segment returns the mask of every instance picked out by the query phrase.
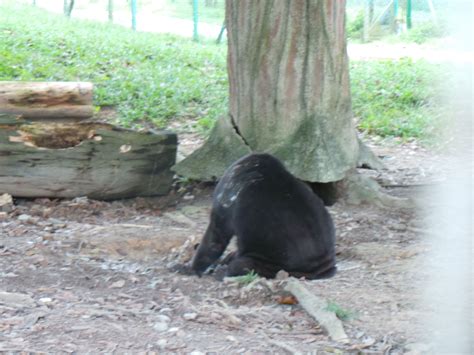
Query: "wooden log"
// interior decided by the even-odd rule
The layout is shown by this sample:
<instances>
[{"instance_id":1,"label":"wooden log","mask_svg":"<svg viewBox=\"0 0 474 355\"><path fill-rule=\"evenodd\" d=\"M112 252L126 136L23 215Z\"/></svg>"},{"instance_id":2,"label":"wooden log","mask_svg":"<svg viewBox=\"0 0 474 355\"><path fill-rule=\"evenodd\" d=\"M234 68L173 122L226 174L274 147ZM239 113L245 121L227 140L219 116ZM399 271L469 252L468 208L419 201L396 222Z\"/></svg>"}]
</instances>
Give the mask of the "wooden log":
<instances>
[{"instance_id":1,"label":"wooden log","mask_svg":"<svg viewBox=\"0 0 474 355\"><path fill-rule=\"evenodd\" d=\"M93 91L93 84L88 82L3 82L0 81L0 113L21 115L22 117L32 119L82 119L92 117L93 113L92 95Z\"/></svg>"},{"instance_id":2,"label":"wooden log","mask_svg":"<svg viewBox=\"0 0 474 355\"><path fill-rule=\"evenodd\" d=\"M167 132L139 132L117 128L109 124L89 122L58 123L31 121L0 114L0 194L7 193L16 197L59 197L69 198L81 196L97 199L113 199L166 194L171 186L173 174L169 168L175 164L177 141L176 134Z\"/></svg>"}]
</instances>

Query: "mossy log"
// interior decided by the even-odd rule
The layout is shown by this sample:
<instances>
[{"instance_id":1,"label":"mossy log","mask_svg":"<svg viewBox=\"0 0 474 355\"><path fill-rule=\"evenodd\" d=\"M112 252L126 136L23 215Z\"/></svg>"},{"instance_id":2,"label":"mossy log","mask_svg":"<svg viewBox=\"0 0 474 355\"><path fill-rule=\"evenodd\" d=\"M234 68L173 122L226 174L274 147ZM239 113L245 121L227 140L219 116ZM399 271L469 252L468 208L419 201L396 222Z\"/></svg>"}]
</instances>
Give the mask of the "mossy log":
<instances>
[{"instance_id":1,"label":"mossy log","mask_svg":"<svg viewBox=\"0 0 474 355\"><path fill-rule=\"evenodd\" d=\"M169 168L175 163L177 143L176 134L167 132L139 132L117 128L109 124L90 122L51 123L25 120L9 115L0 115L0 194L7 193L17 197L59 197L66 198L85 196L96 199L113 199L166 194L171 186L173 174Z\"/></svg>"},{"instance_id":2,"label":"mossy log","mask_svg":"<svg viewBox=\"0 0 474 355\"><path fill-rule=\"evenodd\" d=\"M0 81L0 113L21 115L22 117L30 119L41 119L43 118L65 120L90 118L93 114L93 103L92 99L93 89L93 84L88 82L24 82Z\"/></svg>"}]
</instances>

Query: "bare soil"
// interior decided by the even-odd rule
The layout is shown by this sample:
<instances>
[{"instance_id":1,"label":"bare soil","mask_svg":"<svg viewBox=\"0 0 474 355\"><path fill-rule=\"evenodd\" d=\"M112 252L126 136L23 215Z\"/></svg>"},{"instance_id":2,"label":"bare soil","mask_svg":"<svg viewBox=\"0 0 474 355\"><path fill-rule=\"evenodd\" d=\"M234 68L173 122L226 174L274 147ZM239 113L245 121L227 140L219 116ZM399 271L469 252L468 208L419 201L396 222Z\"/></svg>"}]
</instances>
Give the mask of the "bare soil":
<instances>
[{"instance_id":1,"label":"bare soil","mask_svg":"<svg viewBox=\"0 0 474 355\"><path fill-rule=\"evenodd\" d=\"M71 200L15 200L12 210L0 215L0 351L88 353L132 353L148 351L158 353L290 353L294 352L391 354L416 353L425 345L420 342L425 309L420 306L420 286L425 276L418 271L428 248L422 216L414 209L393 210L370 206L353 206L337 203L329 208L337 229L338 274L329 280L301 281L311 292L349 312L351 317L343 322L350 344L335 343L299 304L282 304L281 294L268 286L282 282L258 280L248 286L230 279L218 282L211 274L200 278L171 271L174 264L188 261L207 224L211 201L212 186L199 185L175 190L168 196L107 202L78 198ZM381 173L371 173L392 195L415 198L423 204L423 187L443 178L441 160L415 143L401 144L372 141L370 145L389 167ZM200 142L198 136L184 135L181 155Z\"/></svg>"}]
</instances>

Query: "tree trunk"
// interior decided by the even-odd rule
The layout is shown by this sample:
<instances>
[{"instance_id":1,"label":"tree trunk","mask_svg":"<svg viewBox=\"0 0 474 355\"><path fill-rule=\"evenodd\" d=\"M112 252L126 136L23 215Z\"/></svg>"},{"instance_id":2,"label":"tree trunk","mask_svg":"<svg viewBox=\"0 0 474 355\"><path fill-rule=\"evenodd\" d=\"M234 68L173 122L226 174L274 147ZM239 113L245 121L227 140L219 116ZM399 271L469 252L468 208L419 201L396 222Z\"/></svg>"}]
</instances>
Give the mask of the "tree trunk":
<instances>
[{"instance_id":1,"label":"tree trunk","mask_svg":"<svg viewBox=\"0 0 474 355\"><path fill-rule=\"evenodd\" d=\"M228 0L226 4L226 20L228 35L228 67L230 90L229 114L217 123L205 145L175 167L178 173L192 178L207 180L221 175L225 167L247 151L268 152L278 157L295 176L303 180L313 182L328 182L342 180L359 162L359 144L352 118L349 79L345 35L345 1L320 0L316 1Z\"/></svg>"},{"instance_id":2,"label":"tree trunk","mask_svg":"<svg viewBox=\"0 0 474 355\"><path fill-rule=\"evenodd\" d=\"M108 124L88 122L68 123L34 122L7 115L0 114L0 194L7 193L16 197L69 197L86 196L97 199L114 199L141 196L165 195L171 187L173 175L170 169L175 162L177 141L175 133L144 133L121 129Z\"/></svg>"},{"instance_id":3,"label":"tree trunk","mask_svg":"<svg viewBox=\"0 0 474 355\"><path fill-rule=\"evenodd\" d=\"M0 113L20 115L25 118L37 119L46 118L59 119L63 118L72 119L79 119L88 118L93 115L93 105L92 100L93 84L88 82L10 82L0 82Z\"/></svg>"}]
</instances>

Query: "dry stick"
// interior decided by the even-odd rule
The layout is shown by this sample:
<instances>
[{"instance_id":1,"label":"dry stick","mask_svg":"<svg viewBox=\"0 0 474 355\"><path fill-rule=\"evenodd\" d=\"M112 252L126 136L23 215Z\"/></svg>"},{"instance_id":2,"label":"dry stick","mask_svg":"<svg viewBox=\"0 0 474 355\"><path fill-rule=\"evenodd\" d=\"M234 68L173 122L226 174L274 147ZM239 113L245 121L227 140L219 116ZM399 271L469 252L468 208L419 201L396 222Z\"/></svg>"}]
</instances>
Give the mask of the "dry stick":
<instances>
[{"instance_id":1,"label":"dry stick","mask_svg":"<svg viewBox=\"0 0 474 355\"><path fill-rule=\"evenodd\" d=\"M311 293L301 282L296 279L290 278L287 283L285 289L290 292L296 297L303 308L325 329L333 340L343 343L348 343L349 339L344 330L341 322L334 313L327 310L327 303L323 300Z\"/></svg>"}]
</instances>

